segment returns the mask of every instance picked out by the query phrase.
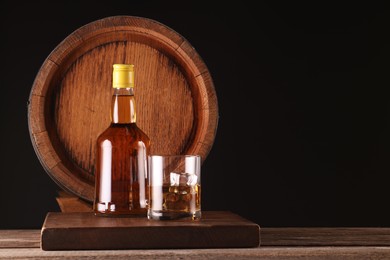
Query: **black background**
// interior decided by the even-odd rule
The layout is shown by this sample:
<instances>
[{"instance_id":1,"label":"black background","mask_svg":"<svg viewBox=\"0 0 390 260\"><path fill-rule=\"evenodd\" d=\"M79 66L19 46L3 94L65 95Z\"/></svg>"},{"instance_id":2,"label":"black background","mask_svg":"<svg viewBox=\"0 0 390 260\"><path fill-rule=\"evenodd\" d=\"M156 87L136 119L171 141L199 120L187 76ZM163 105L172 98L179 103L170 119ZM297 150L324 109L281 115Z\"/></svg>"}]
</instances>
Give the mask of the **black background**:
<instances>
[{"instance_id":1,"label":"black background","mask_svg":"<svg viewBox=\"0 0 390 260\"><path fill-rule=\"evenodd\" d=\"M185 37L196 49L207 65L213 78L219 102L219 124L214 145L202 168L202 210L230 210L265 227L292 226L390 226L390 165L389 112L390 13L388 7L377 4L304 4L254 1L256 5L242 1L211 5L212 1L8 1L0 1L1 44L0 61L1 115L0 228L40 228L47 212L60 210L55 200L58 188L43 169L35 154L30 140L27 123L27 101L34 78L46 57L66 36L85 24L108 16L129 15L151 18L170 27Z\"/></svg>"}]
</instances>

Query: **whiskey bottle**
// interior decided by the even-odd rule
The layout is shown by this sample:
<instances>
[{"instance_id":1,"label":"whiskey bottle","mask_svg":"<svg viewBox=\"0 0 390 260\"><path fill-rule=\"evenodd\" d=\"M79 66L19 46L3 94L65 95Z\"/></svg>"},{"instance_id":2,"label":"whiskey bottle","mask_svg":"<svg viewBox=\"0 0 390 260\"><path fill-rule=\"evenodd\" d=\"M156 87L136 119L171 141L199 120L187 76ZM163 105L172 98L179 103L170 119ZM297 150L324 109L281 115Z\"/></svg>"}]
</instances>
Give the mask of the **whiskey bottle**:
<instances>
[{"instance_id":1,"label":"whiskey bottle","mask_svg":"<svg viewBox=\"0 0 390 260\"><path fill-rule=\"evenodd\" d=\"M113 77L112 86L114 90L111 103L111 125L97 138L97 157L95 175L95 192L94 209L95 215L106 216L137 215L146 215L146 206L148 194L146 188L147 184L146 180L147 176L147 157L150 145L150 138L136 125L136 116L134 92L134 65L124 64L113 64Z\"/></svg>"}]
</instances>

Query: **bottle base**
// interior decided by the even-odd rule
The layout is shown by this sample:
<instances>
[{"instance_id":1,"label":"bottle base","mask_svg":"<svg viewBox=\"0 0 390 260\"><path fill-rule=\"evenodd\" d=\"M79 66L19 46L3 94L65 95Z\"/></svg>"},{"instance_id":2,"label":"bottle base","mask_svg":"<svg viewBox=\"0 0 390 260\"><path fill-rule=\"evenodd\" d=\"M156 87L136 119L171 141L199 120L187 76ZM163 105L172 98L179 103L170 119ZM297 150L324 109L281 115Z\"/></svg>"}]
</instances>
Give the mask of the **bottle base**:
<instances>
[{"instance_id":1,"label":"bottle base","mask_svg":"<svg viewBox=\"0 0 390 260\"><path fill-rule=\"evenodd\" d=\"M147 215L147 209L145 208L130 209L122 208L118 210L115 206L115 204L107 203L96 203L94 209L94 214L95 216L108 217L146 217Z\"/></svg>"},{"instance_id":2,"label":"bottle base","mask_svg":"<svg viewBox=\"0 0 390 260\"><path fill-rule=\"evenodd\" d=\"M143 218L147 216L147 215L146 211L140 212L142 211L132 212L119 212L121 213L115 212L96 212L95 210L94 215L99 217L118 218L127 218L132 217L136 218L139 217Z\"/></svg>"}]
</instances>

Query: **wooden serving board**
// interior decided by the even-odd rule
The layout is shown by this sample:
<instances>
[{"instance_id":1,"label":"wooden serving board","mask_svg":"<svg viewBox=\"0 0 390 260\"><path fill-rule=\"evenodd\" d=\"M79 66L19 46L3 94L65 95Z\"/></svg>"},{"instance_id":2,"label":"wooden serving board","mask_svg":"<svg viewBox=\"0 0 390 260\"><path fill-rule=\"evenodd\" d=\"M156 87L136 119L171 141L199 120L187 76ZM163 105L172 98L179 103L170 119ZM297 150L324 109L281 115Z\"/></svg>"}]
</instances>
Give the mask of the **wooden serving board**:
<instances>
[{"instance_id":1,"label":"wooden serving board","mask_svg":"<svg viewBox=\"0 0 390 260\"><path fill-rule=\"evenodd\" d=\"M91 213L48 213L41 231L41 249L46 250L93 250L134 249L162 249L191 248L235 248L258 247L260 243L260 227L256 224L245 219L231 212L208 211L204 212L201 220L197 221L180 220L170 221L161 221L149 220L145 217L133 218L116 218L98 217Z\"/></svg>"}]
</instances>

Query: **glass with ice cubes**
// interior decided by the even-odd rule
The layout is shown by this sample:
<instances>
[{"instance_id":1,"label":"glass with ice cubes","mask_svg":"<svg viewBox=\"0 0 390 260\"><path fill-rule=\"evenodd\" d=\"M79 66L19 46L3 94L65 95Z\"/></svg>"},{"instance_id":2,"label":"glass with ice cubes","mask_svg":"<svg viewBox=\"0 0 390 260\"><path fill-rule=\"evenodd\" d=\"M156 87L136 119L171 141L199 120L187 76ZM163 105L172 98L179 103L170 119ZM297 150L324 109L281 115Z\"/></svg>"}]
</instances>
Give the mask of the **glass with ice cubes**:
<instances>
[{"instance_id":1,"label":"glass with ice cubes","mask_svg":"<svg viewBox=\"0 0 390 260\"><path fill-rule=\"evenodd\" d=\"M201 157L197 155L150 155L148 158L148 182L149 186L148 219L159 220L186 219L197 220L201 218L201 184L200 180L201 166Z\"/></svg>"}]
</instances>

